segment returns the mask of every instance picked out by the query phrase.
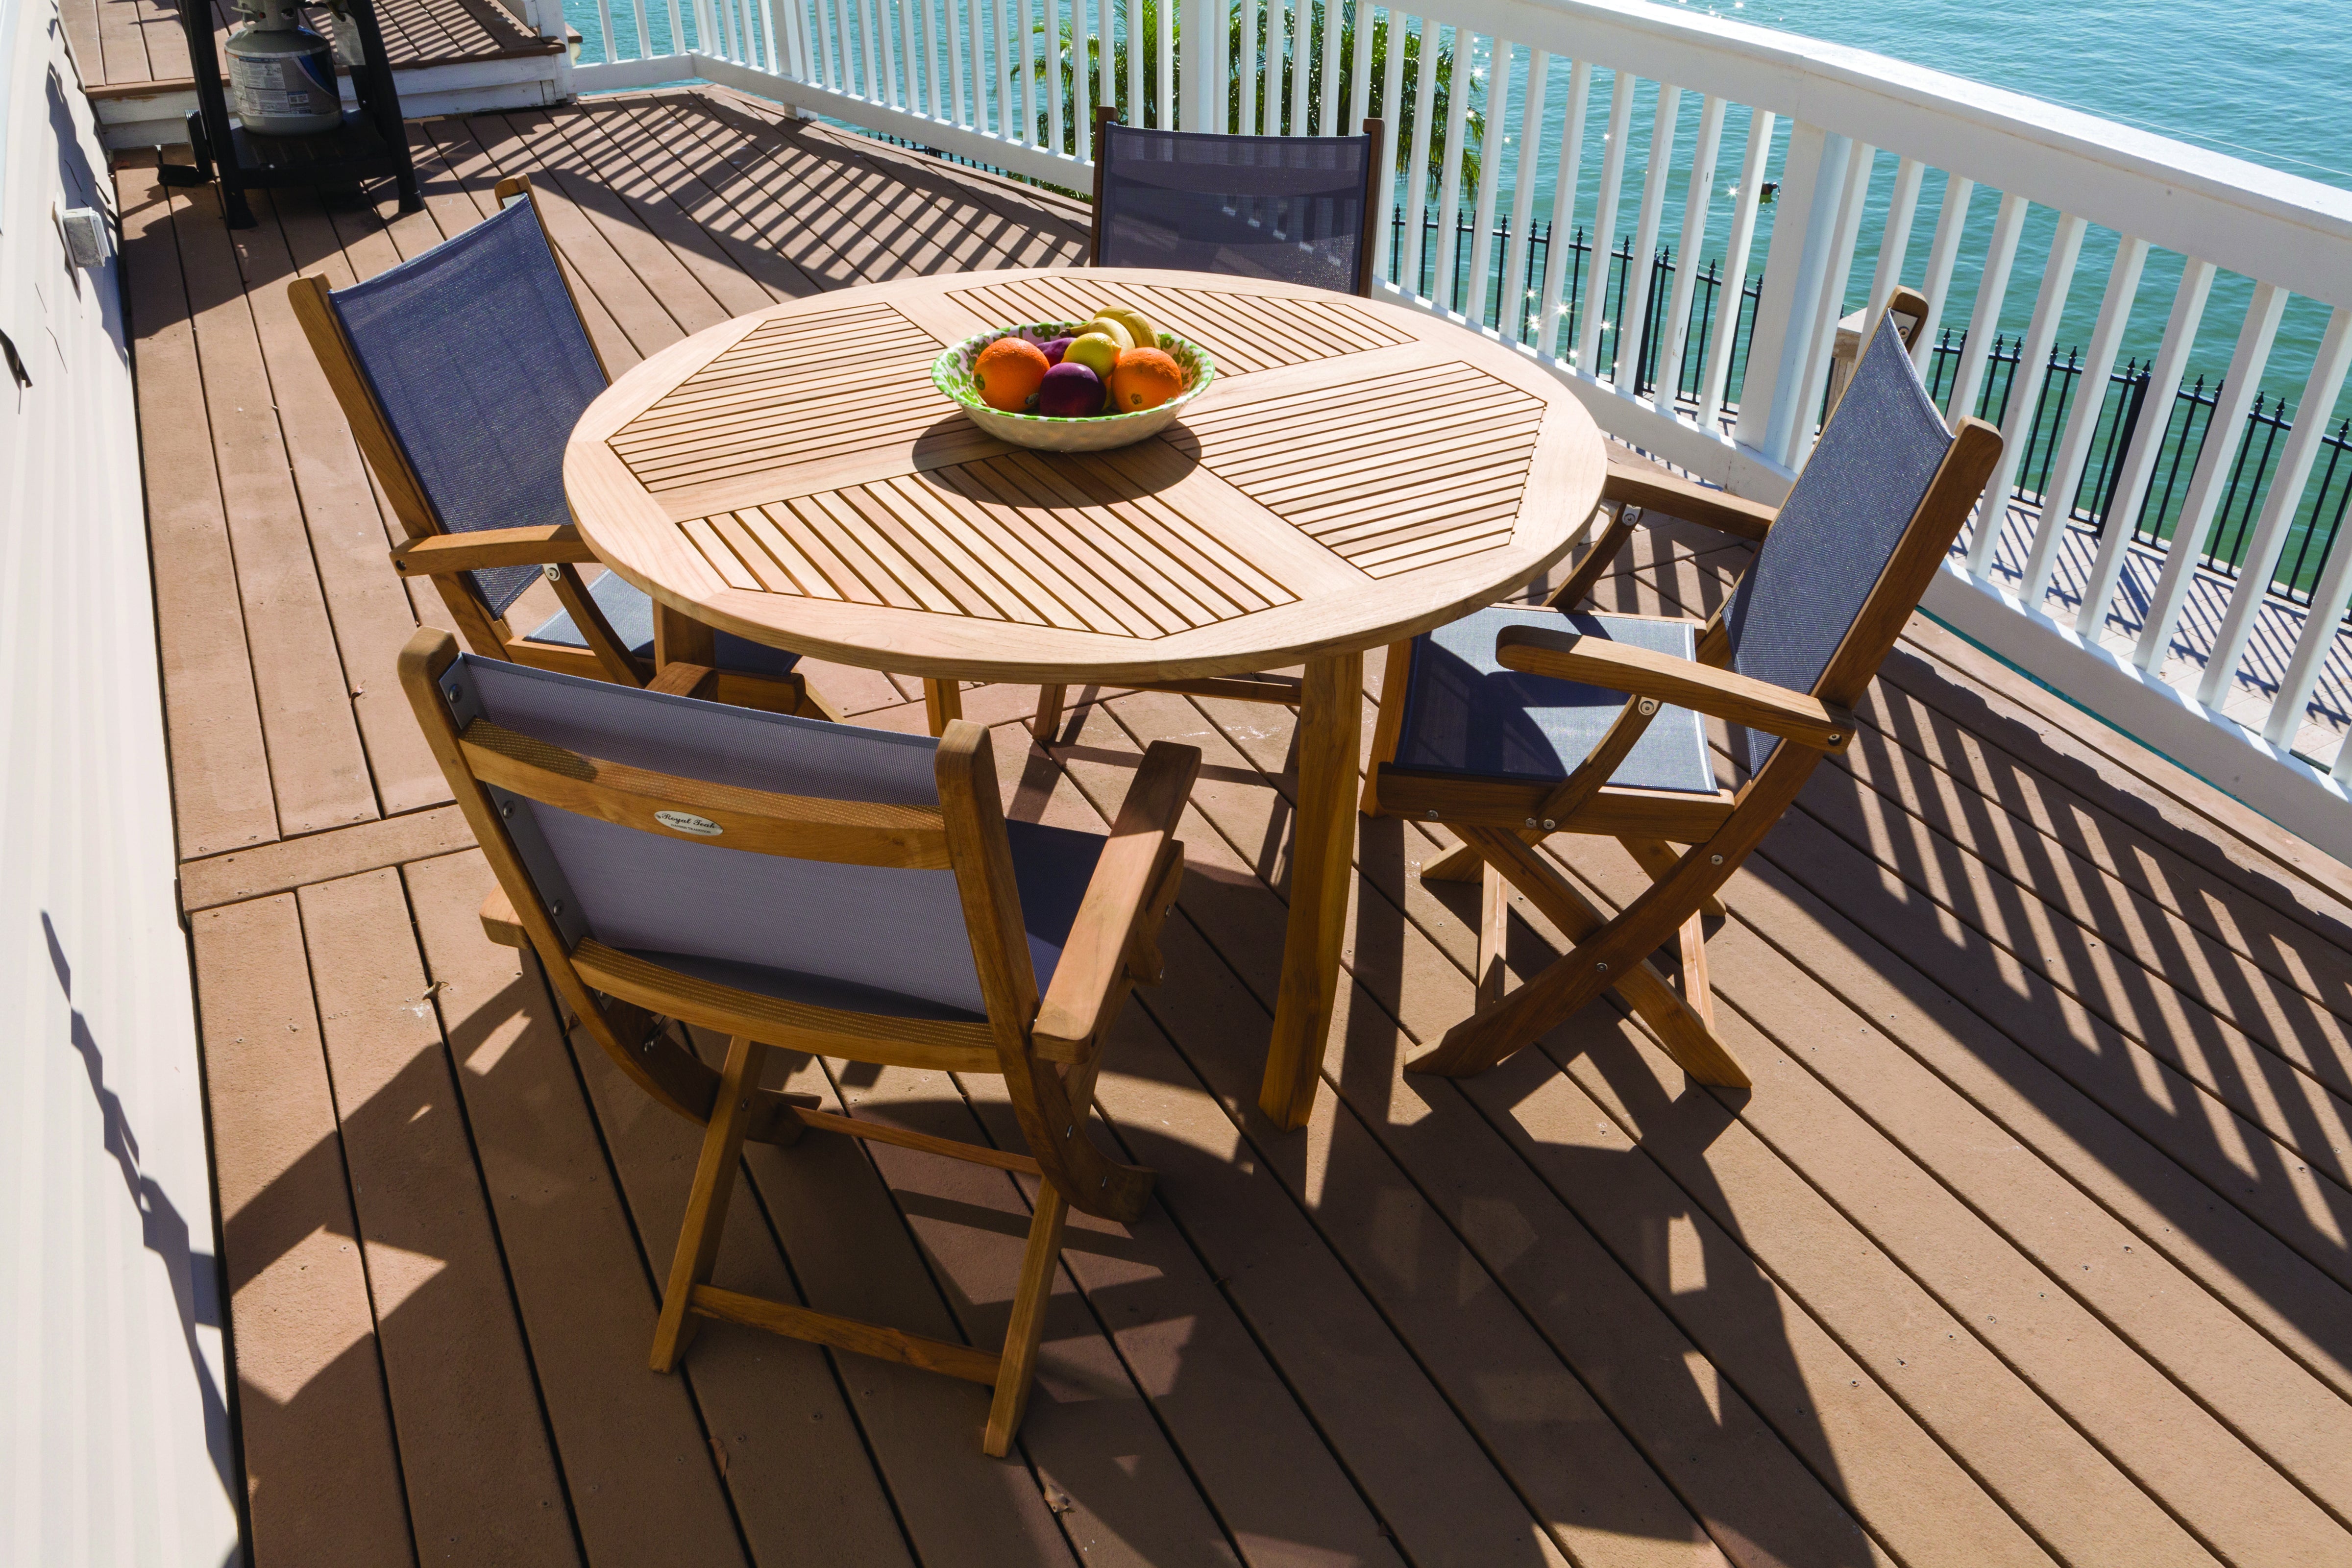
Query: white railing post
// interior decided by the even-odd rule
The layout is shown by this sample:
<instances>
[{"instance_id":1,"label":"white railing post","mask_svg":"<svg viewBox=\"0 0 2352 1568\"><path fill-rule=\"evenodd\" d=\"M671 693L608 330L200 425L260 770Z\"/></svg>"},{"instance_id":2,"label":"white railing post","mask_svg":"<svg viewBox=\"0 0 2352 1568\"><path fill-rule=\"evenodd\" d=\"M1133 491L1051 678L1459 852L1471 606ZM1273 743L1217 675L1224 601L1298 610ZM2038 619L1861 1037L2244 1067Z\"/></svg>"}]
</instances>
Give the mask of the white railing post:
<instances>
[{"instance_id":1,"label":"white railing post","mask_svg":"<svg viewBox=\"0 0 2352 1568\"><path fill-rule=\"evenodd\" d=\"M2085 642L2095 644L2101 639L2106 605L2114 594L2136 527L2137 517L2168 429L2185 368L2216 270L2211 263L2191 258L2186 262L2162 342L2148 374L2150 377L2138 424L2111 495L2099 547L2084 587L2075 630Z\"/></svg>"},{"instance_id":2,"label":"white railing post","mask_svg":"<svg viewBox=\"0 0 2352 1568\"><path fill-rule=\"evenodd\" d=\"M2003 449L1979 504L1976 532L1968 558L1969 573L1980 578L1989 573L2021 468L2025 449L2038 415L2038 404L2086 227L2084 218L2062 214L2043 274L2033 315L2009 391L2006 416L2001 424Z\"/></svg>"},{"instance_id":3,"label":"white railing post","mask_svg":"<svg viewBox=\"0 0 2352 1568\"><path fill-rule=\"evenodd\" d=\"M1322 91L1317 105L1317 134L1323 136L1355 133L1356 128L1352 123L1343 132L1336 128L1341 106L1339 53L1344 17L1341 0L1325 0L1323 28L1320 38Z\"/></svg>"},{"instance_id":4,"label":"white railing post","mask_svg":"<svg viewBox=\"0 0 2352 1568\"><path fill-rule=\"evenodd\" d=\"M1621 314L1627 318L1620 326L1619 363L1622 368L1626 353L1624 344L1629 335L1633 343L1633 366L1630 378L1620 372L1612 375L1624 395L1639 396L1641 373L1640 355L1668 177L1671 174L1682 95L1681 87L1661 81L1658 86L1652 132L1646 151L1642 198L1629 262L1628 279Z\"/></svg>"},{"instance_id":5,"label":"white railing post","mask_svg":"<svg viewBox=\"0 0 2352 1568\"><path fill-rule=\"evenodd\" d=\"M1794 411L1797 416L1782 462L1796 468L1809 457L1819 427L1814 411L1825 405L1836 340L1875 154L1874 148L1857 142L1850 150L1818 296L1811 304L1811 339Z\"/></svg>"},{"instance_id":6,"label":"white railing post","mask_svg":"<svg viewBox=\"0 0 2352 1568\"><path fill-rule=\"evenodd\" d=\"M1430 295L1446 312L1454 310L1452 280L1459 245L1459 199L1467 107L1475 73L1472 67L1475 39L1466 27L1456 27L1452 40L1453 64L1448 94L1448 110L1444 128L1437 213L1438 247Z\"/></svg>"},{"instance_id":7,"label":"white railing post","mask_svg":"<svg viewBox=\"0 0 2352 1568\"><path fill-rule=\"evenodd\" d=\"M1348 116L1340 134L1359 134L1363 121L1370 116L1370 66L1374 32L1373 7L1369 0L1354 0L1354 18L1351 43L1350 85L1348 104ZM1335 5L1338 0L1326 0Z\"/></svg>"},{"instance_id":8,"label":"white railing post","mask_svg":"<svg viewBox=\"0 0 2352 1568\"><path fill-rule=\"evenodd\" d=\"M2352 360L2352 307L2339 307L2333 312L2312 368L2278 468L2272 479L2262 515L2239 566L2238 581L2220 626L2198 693L2208 707L2221 708L2269 589L2278 559L2300 504L2334 405ZM2285 708L2291 718L2299 718L2308 692ZM2282 689L2279 703L2285 705L2286 692Z\"/></svg>"},{"instance_id":9,"label":"white railing post","mask_svg":"<svg viewBox=\"0 0 2352 1568\"><path fill-rule=\"evenodd\" d=\"M1591 263L1577 331L1576 369L1598 380L1599 336L1603 328L1617 213L1620 203L1636 80L1632 71L1615 69L1590 254ZM1618 359L1622 359L1622 333L1621 326Z\"/></svg>"},{"instance_id":10,"label":"white railing post","mask_svg":"<svg viewBox=\"0 0 2352 1568\"><path fill-rule=\"evenodd\" d=\"M1730 363L1736 348L1738 323L1744 306L1747 276L1762 182L1773 138L1776 118L1770 110L1753 109L1719 289L1726 291L1715 320L1703 367L1697 424L1711 435L1717 429L1728 384Z\"/></svg>"},{"instance_id":11,"label":"white railing post","mask_svg":"<svg viewBox=\"0 0 2352 1568\"><path fill-rule=\"evenodd\" d=\"M2081 479L2104 406L2110 379L2139 282L2148 247L2144 240L2126 236L2120 239L2077 387L2076 398L2053 458L2051 488L2043 495L2037 531L2021 582L2021 601L2032 609L2040 607L2069 526Z\"/></svg>"},{"instance_id":12,"label":"white railing post","mask_svg":"<svg viewBox=\"0 0 2352 1568\"><path fill-rule=\"evenodd\" d=\"M1568 100L1565 109L1563 142L1559 153L1545 270L1538 310L1537 352L1566 359L1567 350L1557 346L1561 326L1563 282L1572 246L1574 207L1579 184L1581 144L1589 101L1591 68L1589 61L1572 60Z\"/></svg>"},{"instance_id":13,"label":"white railing post","mask_svg":"<svg viewBox=\"0 0 2352 1568\"><path fill-rule=\"evenodd\" d=\"M1692 304L1711 205L1726 102L1720 96L1709 95L1704 100L1678 243L1680 247L1674 288L1667 311L1666 333L1661 355L1663 395L1655 399L1658 407L1672 412L1678 398Z\"/></svg>"},{"instance_id":14,"label":"white railing post","mask_svg":"<svg viewBox=\"0 0 2352 1568\"><path fill-rule=\"evenodd\" d=\"M1391 270L1397 239L1394 222L1399 146L1402 125L1402 100L1403 38L1399 12L1391 6L1386 13L1387 47L1384 51L1381 106L1383 127L1380 179L1377 194L1380 214L1375 235L1375 278L1384 282ZM1361 5L1359 11L1360 39L1370 27L1369 5Z\"/></svg>"},{"instance_id":15,"label":"white railing post","mask_svg":"<svg viewBox=\"0 0 2352 1568\"><path fill-rule=\"evenodd\" d=\"M1809 331L1827 272L1853 145L1851 139L1799 121L1792 128L1762 288L1750 343L1736 438L1771 462L1784 465L1806 410L1800 405L1812 346Z\"/></svg>"},{"instance_id":16,"label":"white railing post","mask_svg":"<svg viewBox=\"0 0 2352 1568\"><path fill-rule=\"evenodd\" d=\"M1480 154L1481 163L1474 216L1465 314L1473 324L1484 324L1486 285L1492 252L1492 232L1500 181L1503 125L1508 113L1510 69L1514 45L1499 37L1491 41L1486 89L1482 109L1485 123ZM1504 307L1501 286L1497 287L1494 326L1500 328Z\"/></svg>"},{"instance_id":17,"label":"white railing post","mask_svg":"<svg viewBox=\"0 0 2352 1568\"><path fill-rule=\"evenodd\" d=\"M1536 150L1539 142L1547 94L1549 56L1543 48L1531 48L1510 216L1511 232L1501 277L1496 328L1507 337L1517 341L1530 324L1529 300L1537 292L1525 274L1530 247L1537 166ZM1553 221L1556 233L1559 217L1556 210Z\"/></svg>"},{"instance_id":18,"label":"white railing post","mask_svg":"<svg viewBox=\"0 0 2352 1568\"><path fill-rule=\"evenodd\" d=\"M2005 192L2000 206L1955 376L1947 405L1948 420L1956 426L1961 417L1973 413L1998 332L2000 320L2029 203L2021 195Z\"/></svg>"},{"instance_id":19,"label":"white railing post","mask_svg":"<svg viewBox=\"0 0 2352 1568\"><path fill-rule=\"evenodd\" d=\"M2166 561L2134 654L2135 662L2145 670L2160 673L2166 647L2194 574L2231 464L2245 431L2242 429L2273 345L2286 298L2286 290L2272 283L2256 283L2229 369L2215 393L2215 404L2201 443L2196 468L2168 550Z\"/></svg>"},{"instance_id":20,"label":"white railing post","mask_svg":"<svg viewBox=\"0 0 2352 1568\"><path fill-rule=\"evenodd\" d=\"M1882 233L1876 264L1864 313L1865 326L1874 321L1899 284L1926 166L1916 157L1904 157L1900 162Z\"/></svg>"},{"instance_id":21,"label":"white railing post","mask_svg":"<svg viewBox=\"0 0 2352 1568\"><path fill-rule=\"evenodd\" d=\"M2314 689L2336 643L2336 631L2352 600L2352 542L2339 537L2326 562L2309 605L2305 621L2263 731L2273 745L2291 746ZM2338 754L2335 776L2343 779L2346 759L2352 759L2352 741L2346 742Z\"/></svg>"},{"instance_id":22,"label":"white railing post","mask_svg":"<svg viewBox=\"0 0 2352 1568\"><path fill-rule=\"evenodd\" d=\"M1937 227L1921 290L1927 301L1927 314L1914 342L1912 358L1924 374L1929 366L1966 225L1974 181L1957 174L1948 174Z\"/></svg>"},{"instance_id":23,"label":"white railing post","mask_svg":"<svg viewBox=\"0 0 2352 1568\"><path fill-rule=\"evenodd\" d=\"M1416 38L1412 96L1414 125L1410 159L1404 176L1405 202L1402 240L1405 249L1399 287L1409 298L1421 296L1422 262L1426 250L1423 227L1428 191L1428 171L1432 130L1435 54L1434 25L1423 20ZM1391 48L1402 40L1392 33Z\"/></svg>"}]
</instances>

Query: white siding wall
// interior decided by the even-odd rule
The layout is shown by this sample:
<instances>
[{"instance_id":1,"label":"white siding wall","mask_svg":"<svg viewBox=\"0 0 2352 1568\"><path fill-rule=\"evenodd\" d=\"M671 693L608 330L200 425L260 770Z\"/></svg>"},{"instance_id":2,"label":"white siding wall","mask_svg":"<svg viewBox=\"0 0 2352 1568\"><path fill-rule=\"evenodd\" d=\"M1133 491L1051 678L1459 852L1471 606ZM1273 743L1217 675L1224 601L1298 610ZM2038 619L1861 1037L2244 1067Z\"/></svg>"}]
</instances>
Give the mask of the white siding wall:
<instances>
[{"instance_id":1,"label":"white siding wall","mask_svg":"<svg viewBox=\"0 0 2352 1568\"><path fill-rule=\"evenodd\" d=\"M97 137L49 0L0 0L0 327L18 349L30 386L0 367L0 1563L26 1565L166 1564L214 1568L238 1556L213 1220L187 952L176 916L173 836L134 412L118 263L79 274L67 266L53 210L112 204Z\"/></svg>"}]
</instances>

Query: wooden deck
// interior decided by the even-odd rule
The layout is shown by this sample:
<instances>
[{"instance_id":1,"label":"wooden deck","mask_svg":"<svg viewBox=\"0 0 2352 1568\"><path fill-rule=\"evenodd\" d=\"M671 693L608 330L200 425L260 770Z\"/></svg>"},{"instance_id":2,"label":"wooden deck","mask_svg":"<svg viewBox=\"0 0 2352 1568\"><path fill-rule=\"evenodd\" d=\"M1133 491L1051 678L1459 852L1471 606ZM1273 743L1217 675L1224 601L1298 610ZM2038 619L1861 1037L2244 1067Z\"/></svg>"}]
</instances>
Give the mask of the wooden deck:
<instances>
[{"instance_id":1,"label":"wooden deck","mask_svg":"<svg viewBox=\"0 0 2352 1568\"><path fill-rule=\"evenodd\" d=\"M61 0L59 10L84 87L93 98L141 97L194 86L179 0ZM547 54L561 47L555 40L532 34L498 0L382 0L377 8L388 60L395 69ZM224 41L235 18L233 0L205 0L212 9L216 42Z\"/></svg>"},{"instance_id":2,"label":"wooden deck","mask_svg":"<svg viewBox=\"0 0 2352 1568\"><path fill-rule=\"evenodd\" d=\"M1111 1139L1160 1172L1160 1200L1133 1230L1074 1225L1031 1415L1009 1460L980 1457L984 1390L713 1323L676 1377L644 1364L697 1140L563 1033L536 969L483 941L473 917L488 880L394 686L392 656L423 614L383 560L390 523L283 299L298 267L349 282L478 220L498 174L530 171L615 366L770 299L911 271L1044 262L1076 254L1077 208L713 94L635 97L416 130L428 211L405 219L256 195L262 226L236 233L139 167L121 171L179 831L197 974L255 1555L262 1568L317 1563L1301 1564L2317 1564L2352 1560L2352 917L2341 868L1923 621L1886 668L1851 754L1832 760L1737 881L1713 952L1721 1021L1759 1082L1746 1097L1693 1088L1616 1008L1599 1005L1498 1070L1463 1084L1403 1077L1401 1060L1471 1007L1473 889L1424 888L1412 872L1442 847L1411 823L1365 825L1339 1029L1312 1127L1278 1136L1253 1108L1283 928L1290 724L1276 710L1164 695L1089 693L1050 752L1027 741L1028 688L974 689L966 711L994 725L1013 816L1095 826L1152 738L1204 749L1166 980L1128 1010L1099 1090ZM730 1214L720 1280L950 1339L999 1334L1027 1211L1013 1178L884 1147L814 1140L748 1156L754 1202ZM853 1114L1018 1144L992 1086L799 1060L792 1083ZM1620 606L1711 609L1745 552L1665 524L1606 590ZM920 726L910 684L820 668L823 689L869 724ZM1596 899L1623 900L1637 875L1613 847L1567 860ZM1558 950L1558 933L1517 924L1523 971Z\"/></svg>"}]
</instances>

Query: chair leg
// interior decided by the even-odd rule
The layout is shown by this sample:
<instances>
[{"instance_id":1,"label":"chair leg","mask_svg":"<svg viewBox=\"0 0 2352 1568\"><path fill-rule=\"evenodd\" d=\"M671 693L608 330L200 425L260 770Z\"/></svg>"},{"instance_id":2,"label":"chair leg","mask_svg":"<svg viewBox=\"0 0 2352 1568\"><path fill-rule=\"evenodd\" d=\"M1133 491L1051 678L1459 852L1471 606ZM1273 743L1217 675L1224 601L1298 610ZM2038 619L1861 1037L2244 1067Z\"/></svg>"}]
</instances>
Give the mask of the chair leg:
<instances>
[{"instance_id":1,"label":"chair leg","mask_svg":"<svg viewBox=\"0 0 2352 1568\"><path fill-rule=\"evenodd\" d=\"M657 1373L669 1373L690 1344L699 1321L688 1305L695 1287L709 1282L719 1244L727 1207L739 1170L740 1152L750 1125L750 1109L771 1047L743 1037L731 1039L698 1159L653 1343L649 1365Z\"/></svg>"},{"instance_id":2,"label":"chair leg","mask_svg":"<svg viewBox=\"0 0 2352 1568\"><path fill-rule=\"evenodd\" d=\"M1423 865L1419 874L1423 881L1468 881L1480 879L1485 862L1474 848L1465 844Z\"/></svg>"},{"instance_id":3,"label":"chair leg","mask_svg":"<svg viewBox=\"0 0 2352 1568\"><path fill-rule=\"evenodd\" d=\"M1572 976L1580 978L1582 944L1612 925L1535 848L1511 831L1465 826L1457 831L1579 946L1526 984L1454 1026L1436 1047L1408 1064L1408 1070L1459 1077L1481 1072L1522 1048L1565 1016L1551 999ZM1644 959L1611 984L1628 1005L1655 1032L1670 1057L1702 1083L1748 1088L1752 1080L1699 1012ZM1683 921L1658 931L1660 942L1677 931Z\"/></svg>"},{"instance_id":4,"label":"chair leg","mask_svg":"<svg viewBox=\"0 0 2352 1568\"><path fill-rule=\"evenodd\" d=\"M1034 1382L1035 1363L1066 1221L1067 1202L1051 1180L1041 1183L1024 1255L1011 1317L1001 1354L993 1398L983 1438L983 1451L992 1458L1003 1458L1024 1417Z\"/></svg>"},{"instance_id":5,"label":"chair leg","mask_svg":"<svg viewBox=\"0 0 2352 1568\"><path fill-rule=\"evenodd\" d=\"M948 724L962 716L960 682L952 679L925 678L923 682L927 718L929 731L934 738L943 734Z\"/></svg>"},{"instance_id":6,"label":"chair leg","mask_svg":"<svg viewBox=\"0 0 2352 1568\"><path fill-rule=\"evenodd\" d=\"M794 712L798 716L838 723L844 721L844 717L837 710L809 684L803 676L801 680Z\"/></svg>"},{"instance_id":7,"label":"chair leg","mask_svg":"<svg viewBox=\"0 0 2352 1568\"><path fill-rule=\"evenodd\" d=\"M1040 686L1036 710L1031 727L1033 735L1040 745L1051 744L1060 729L1066 691L1065 685L1055 684Z\"/></svg>"},{"instance_id":8,"label":"chair leg","mask_svg":"<svg viewBox=\"0 0 2352 1568\"><path fill-rule=\"evenodd\" d=\"M1640 507L1622 506L1600 539L1585 553L1569 578L1545 599L1545 607L1571 612L1589 598L1629 541L1642 515Z\"/></svg>"},{"instance_id":9,"label":"chair leg","mask_svg":"<svg viewBox=\"0 0 2352 1568\"><path fill-rule=\"evenodd\" d=\"M1653 881L1660 880L1672 872L1680 860L1680 854L1664 840L1655 838L1621 837L1619 840ZM1720 919L1727 917L1727 908L1717 895L1709 895L1700 906L1700 912L1710 918Z\"/></svg>"},{"instance_id":10,"label":"chair leg","mask_svg":"<svg viewBox=\"0 0 2352 1568\"><path fill-rule=\"evenodd\" d=\"M1685 921L1677 932L1684 1001L1712 1036L1716 1026L1702 914L1696 912Z\"/></svg>"},{"instance_id":11,"label":"chair leg","mask_svg":"<svg viewBox=\"0 0 2352 1568\"><path fill-rule=\"evenodd\" d=\"M1496 868L1481 860L1482 884L1475 976L1477 1005L1483 1007L1501 999L1507 989L1506 959L1509 902L1509 886Z\"/></svg>"}]
</instances>

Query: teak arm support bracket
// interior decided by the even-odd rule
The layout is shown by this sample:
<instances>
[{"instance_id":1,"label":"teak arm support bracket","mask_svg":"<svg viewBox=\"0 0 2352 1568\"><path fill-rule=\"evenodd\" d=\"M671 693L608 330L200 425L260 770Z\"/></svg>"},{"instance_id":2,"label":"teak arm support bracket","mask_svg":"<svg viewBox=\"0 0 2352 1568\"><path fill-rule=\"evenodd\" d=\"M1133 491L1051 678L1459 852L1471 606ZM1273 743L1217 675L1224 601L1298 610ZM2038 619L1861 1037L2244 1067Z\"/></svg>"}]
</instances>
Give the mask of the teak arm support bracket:
<instances>
[{"instance_id":1,"label":"teak arm support bracket","mask_svg":"<svg viewBox=\"0 0 2352 1568\"><path fill-rule=\"evenodd\" d=\"M1796 692L1728 670L1605 639L1534 627L1506 627L1497 637L1496 660L1507 668L1549 678L1584 683L1669 702L1824 752L1842 752L1850 744L1854 727L1853 715L1806 693Z\"/></svg>"},{"instance_id":2,"label":"teak arm support bracket","mask_svg":"<svg viewBox=\"0 0 2352 1568\"><path fill-rule=\"evenodd\" d=\"M550 563L591 563L598 560L572 523L437 534L408 541L392 549L389 556L396 572L408 576Z\"/></svg>"},{"instance_id":3,"label":"teak arm support bracket","mask_svg":"<svg viewBox=\"0 0 2352 1568\"><path fill-rule=\"evenodd\" d=\"M1032 1040L1037 1054L1049 1060L1076 1063L1090 1054L1130 985L1158 979L1157 931L1181 883L1183 849L1174 837L1201 761L1198 749L1156 742L1147 751L1083 898L1069 940L1032 1026Z\"/></svg>"},{"instance_id":4,"label":"teak arm support bracket","mask_svg":"<svg viewBox=\"0 0 2352 1568\"><path fill-rule=\"evenodd\" d=\"M1736 537L1761 542L1777 517L1777 509L1703 486L1648 464L1622 460L1612 452L1602 488L1601 500L1649 510L1707 526Z\"/></svg>"}]
</instances>

